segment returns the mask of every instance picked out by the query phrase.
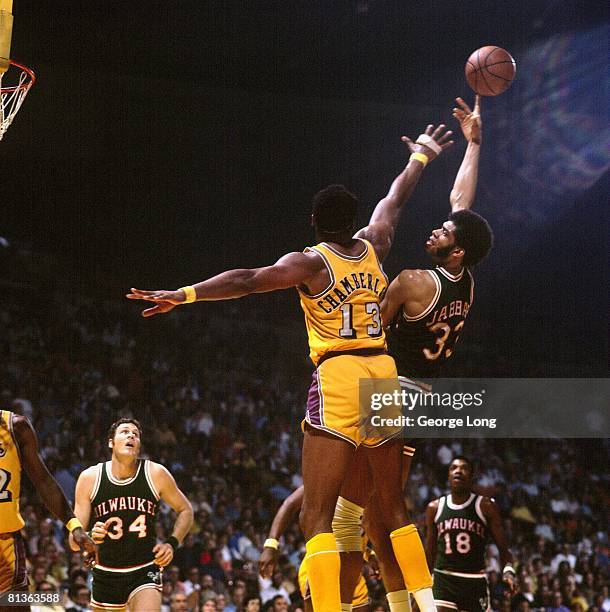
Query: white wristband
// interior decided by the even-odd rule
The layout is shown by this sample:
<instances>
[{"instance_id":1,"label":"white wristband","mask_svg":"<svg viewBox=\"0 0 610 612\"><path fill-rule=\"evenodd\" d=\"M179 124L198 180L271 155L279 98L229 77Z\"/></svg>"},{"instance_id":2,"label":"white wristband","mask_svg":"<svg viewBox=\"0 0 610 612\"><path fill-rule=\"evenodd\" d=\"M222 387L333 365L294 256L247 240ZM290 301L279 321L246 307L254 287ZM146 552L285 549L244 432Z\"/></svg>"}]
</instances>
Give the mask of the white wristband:
<instances>
[{"instance_id":1,"label":"white wristband","mask_svg":"<svg viewBox=\"0 0 610 612\"><path fill-rule=\"evenodd\" d=\"M442 151L442 147L436 143L436 141L430 136L426 134L422 134L417 137L416 143L429 147L432 150L439 156Z\"/></svg>"},{"instance_id":2,"label":"white wristband","mask_svg":"<svg viewBox=\"0 0 610 612\"><path fill-rule=\"evenodd\" d=\"M265 540L263 547L268 547L273 549L278 550L279 546L279 543L277 539L271 538L269 538Z\"/></svg>"}]
</instances>

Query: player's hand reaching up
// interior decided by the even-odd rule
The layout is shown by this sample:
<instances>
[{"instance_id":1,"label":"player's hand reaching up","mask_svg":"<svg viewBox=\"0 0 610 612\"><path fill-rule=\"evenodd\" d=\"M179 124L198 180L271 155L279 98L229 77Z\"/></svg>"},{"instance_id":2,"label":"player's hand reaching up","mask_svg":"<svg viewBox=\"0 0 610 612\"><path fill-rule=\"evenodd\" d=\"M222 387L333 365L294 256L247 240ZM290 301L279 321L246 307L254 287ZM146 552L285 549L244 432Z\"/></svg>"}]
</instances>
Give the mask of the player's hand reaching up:
<instances>
[{"instance_id":1,"label":"player's hand reaching up","mask_svg":"<svg viewBox=\"0 0 610 612\"><path fill-rule=\"evenodd\" d=\"M446 131L446 126L442 124L435 128L434 124L429 124L424 133L419 136L415 142L406 136L402 136L401 139L405 144L411 153L420 153L424 155L431 161L437 157L445 150L455 143L450 139L452 134L452 130Z\"/></svg>"},{"instance_id":2,"label":"player's hand reaching up","mask_svg":"<svg viewBox=\"0 0 610 612\"><path fill-rule=\"evenodd\" d=\"M170 543L164 543L155 545L152 552L155 554L154 561L158 566L163 567L167 566L173 559L174 551Z\"/></svg>"},{"instance_id":3,"label":"player's hand reaching up","mask_svg":"<svg viewBox=\"0 0 610 612\"><path fill-rule=\"evenodd\" d=\"M178 305L184 302L186 297L184 291L180 290L172 291L159 290L153 291L140 290L135 288L131 288L131 292L125 295L127 298L133 300L142 300L155 302L155 306L145 309L141 314L145 317L149 317L154 315L166 313L170 311Z\"/></svg>"},{"instance_id":4,"label":"player's hand reaching up","mask_svg":"<svg viewBox=\"0 0 610 612\"><path fill-rule=\"evenodd\" d=\"M459 107L453 107L453 116L460 122L460 126L465 137L468 142L472 142L476 144L481 144L482 134L482 123L480 113L480 96L476 94L474 110L471 110L468 104L461 97L455 98Z\"/></svg>"}]
</instances>

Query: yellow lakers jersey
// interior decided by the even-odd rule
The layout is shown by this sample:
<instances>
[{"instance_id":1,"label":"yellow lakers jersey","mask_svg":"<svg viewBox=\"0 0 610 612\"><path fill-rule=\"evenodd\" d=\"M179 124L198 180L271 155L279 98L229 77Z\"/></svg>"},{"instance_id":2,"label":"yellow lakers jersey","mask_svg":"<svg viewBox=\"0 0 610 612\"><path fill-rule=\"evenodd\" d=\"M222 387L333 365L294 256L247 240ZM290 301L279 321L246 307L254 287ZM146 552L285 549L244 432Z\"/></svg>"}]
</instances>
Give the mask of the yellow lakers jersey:
<instances>
[{"instance_id":1,"label":"yellow lakers jersey","mask_svg":"<svg viewBox=\"0 0 610 612\"><path fill-rule=\"evenodd\" d=\"M327 243L321 243L315 246L306 248L304 252L314 251L322 257L330 277L329 285L321 292L315 295L308 294L303 288L299 288L300 303L305 315L311 358L315 365L324 354L330 351L345 351L364 348L381 349L385 348L385 336L381 320L380 304L388 287L388 279L383 271L372 246L368 241L363 240L365 248L359 256L348 256L341 253Z\"/></svg>"},{"instance_id":2,"label":"yellow lakers jersey","mask_svg":"<svg viewBox=\"0 0 610 612\"><path fill-rule=\"evenodd\" d=\"M21 479L21 461L13 430L13 413L3 409L0 413L0 532L8 533L20 530L25 525L19 511L20 485Z\"/></svg>"}]
</instances>

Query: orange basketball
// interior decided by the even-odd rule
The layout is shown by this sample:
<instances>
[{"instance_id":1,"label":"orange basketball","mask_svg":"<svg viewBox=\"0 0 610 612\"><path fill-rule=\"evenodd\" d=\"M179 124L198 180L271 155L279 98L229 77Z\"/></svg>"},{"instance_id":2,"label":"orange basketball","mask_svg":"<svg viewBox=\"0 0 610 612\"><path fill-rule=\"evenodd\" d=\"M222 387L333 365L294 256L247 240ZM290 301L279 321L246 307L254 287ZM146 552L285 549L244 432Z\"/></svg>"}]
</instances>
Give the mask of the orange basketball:
<instances>
[{"instance_id":1,"label":"orange basketball","mask_svg":"<svg viewBox=\"0 0 610 612\"><path fill-rule=\"evenodd\" d=\"M466 63L465 70L466 79L470 87L478 94L485 96L495 96L507 91L516 75L516 62L505 49L492 45L479 48L471 54Z\"/></svg>"}]
</instances>

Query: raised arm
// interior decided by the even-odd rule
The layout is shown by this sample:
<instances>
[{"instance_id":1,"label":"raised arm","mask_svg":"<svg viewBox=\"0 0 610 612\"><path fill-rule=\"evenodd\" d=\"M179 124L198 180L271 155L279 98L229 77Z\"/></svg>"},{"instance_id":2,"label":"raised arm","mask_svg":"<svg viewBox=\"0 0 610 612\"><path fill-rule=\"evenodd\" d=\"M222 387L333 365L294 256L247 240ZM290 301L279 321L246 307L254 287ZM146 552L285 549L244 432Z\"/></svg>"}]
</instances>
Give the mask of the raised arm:
<instances>
[{"instance_id":1,"label":"raised arm","mask_svg":"<svg viewBox=\"0 0 610 612\"><path fill-rule=\"evenodd\" d=\"M83 552L86 560L88 555L91 562L94 558L96 551L95 545L75 518L73 511L61 488L44 463L39 453L37 436L29 420L25 416L15 415L13 422L14 430L23 466L27 474L47 509L57 518L64 523L71 533L74 541L78 548Z\"/></svg>"},{"instance_id":2,"label":"raised arm","mask_svg":"<svg viewBox=\"0 0 610 612\"><path fill-rule=\"evenodd\" d=\"M159 290L155 291L146 291L133 288L126 296L129 299L137 299L155 302L156 305L143 311L142 315L146 317L167 312L177 305L197 301L212 301L238 298L255 293L269 292L305 284L324 267L323 260L314 253L293 252L283 256L274 265L252 269L237 269L228 271L191 286L172 291Z\"/></svg>"},{"instance_id":3,"label":"raised arm","mask_svg":"<svg viewBox=\"0 0 610 612\"><path fill-rule=\"evenodd\" d=\"M302 505L305 487L301 486L283 501L274 518L259 561L259 573L262 578L270 578L275 569L279 552L278 549L278 541L285 532L288 527L297 517Z\"/></svg>"},{"instance_id":4,"label":"raised arm","mask_svg":"<svg viewBox=\"0 0 610 612\"><path fill-rule=\"evenodd\" d=\"M430 572L433 572L437 549L437 540L438 536L437 529L434 519L438 508L438 499L430 502L426 508L425 517L426 534L425 537L425 549L428 565Z\"/></svg>"},{"instance_id":5,"label":"raised arm","mask_svg":"<svg viewBox=\"0 0 610 612\"><path fill-rule=\"evenodd\" d=\"M402 135L401 139L412 154L406 167L394 180L386 196L376 205L368 225L357 232L355 237L367 239L373 244L378 258L382 261L386 258L393 242L395 232L403 206L410 197L421 176L423 169L428 162L434 159L444 150L454 143L448 140L452 132L445 132L445 125L440 125L435 129L433 125L428 125L424 134L419 137L417 142L413 143L408 137ZM420 144L428 141L428 145Z\"/></svg>"},{"instance_id":6,"label":"raised arm","mask_svg":"<svg viewBox=\"0 0 610 612\"><path fill-rule=\"evenodd\" d=\"M153 551L157 565L165 567L172 561L175 551L191 529L193 522L193 510L189 501L178 487L173 477L167 469L159 464L151 463L151 476L161 499L169 505L177 514L172 533L166 543L154 545Z\"/></svg>"},{"instance_id":7,"label":"raised arm","mask_svg":"<svg viewBox=\"0 0 610 612\"><path fill-rule=\"evenodd\" d=\"M468 209L472 206L476 192L480 151L482 136L482 126L480 114L480 96L476 95L474 111L460 98L455 99L459 106L453 109L453 116L459 121L463 133L468 142L467 148L462 162L458 171L450 197L450 203L452 211Z\"/></svg>"}]
</instances>

